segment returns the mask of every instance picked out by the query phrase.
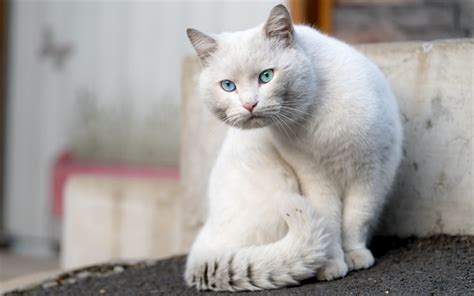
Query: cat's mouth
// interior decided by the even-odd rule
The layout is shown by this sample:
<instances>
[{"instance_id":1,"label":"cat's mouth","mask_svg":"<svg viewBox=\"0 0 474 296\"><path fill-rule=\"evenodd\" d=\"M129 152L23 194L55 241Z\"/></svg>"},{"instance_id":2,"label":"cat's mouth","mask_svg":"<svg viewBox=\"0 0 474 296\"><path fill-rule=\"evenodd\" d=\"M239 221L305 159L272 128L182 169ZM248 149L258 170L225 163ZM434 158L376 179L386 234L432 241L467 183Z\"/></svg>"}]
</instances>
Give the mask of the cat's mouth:
<instances>
[{"instance_id":1,"label":"cat's mouth","mask_svg":"<svg viewBox=\"0 0 474 296\"><path fill-rule=\"evenodd\" d=\"M263 119L267 118L266 116L251 114L248 120L257 119Z\"/></svg>"},{"instance_id":2,"label":"cat's mouth","mask_svg":"<svg viewBox=\"0 0 474 296\"><path fill-rule=\"evenodd\" d=\"M248 112L236 114L226 114L225 112L217 113L216 114L223 122L233 127L244 129L248 129L259 128L264 127L270 125L275 122L278 117L279 108L266 108L263 110L257 110L251 113Z\"/></svg>"}]
</instances>

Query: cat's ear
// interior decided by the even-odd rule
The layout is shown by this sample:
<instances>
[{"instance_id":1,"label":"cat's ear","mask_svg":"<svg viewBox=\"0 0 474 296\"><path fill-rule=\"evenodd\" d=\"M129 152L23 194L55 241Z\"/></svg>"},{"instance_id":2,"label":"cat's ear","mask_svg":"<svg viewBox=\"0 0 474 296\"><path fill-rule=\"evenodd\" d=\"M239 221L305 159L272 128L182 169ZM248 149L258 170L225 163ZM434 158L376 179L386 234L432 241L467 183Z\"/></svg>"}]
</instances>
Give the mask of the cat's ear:
<instances>
[{"instance_id":1,"label":"cat's ear","mask_svg":"<svg viewBox=\"0 0 474 296\"><path fill-rule=\"evenodd\" d=\"M209 36L197 30L189 28L186 31L189 39L197 53L202 62L205 63L207 58L217 49L217 44L216 40Z\"/></svg>"},{"instance_id":2,"label":"cat's ear","mask_svg":"<svg viewBox=\"0 0 474 296\"><path fill-rule=\"evenodd\" d=\"M284 5L281 4L276 6L271 10L270 15L267 21L264 26L265 33L268 38L276 38L282 41L287 45L291 44L293 40L294 29L292 23L291 17L289 12Z\"/></svg>"}]
</instances>

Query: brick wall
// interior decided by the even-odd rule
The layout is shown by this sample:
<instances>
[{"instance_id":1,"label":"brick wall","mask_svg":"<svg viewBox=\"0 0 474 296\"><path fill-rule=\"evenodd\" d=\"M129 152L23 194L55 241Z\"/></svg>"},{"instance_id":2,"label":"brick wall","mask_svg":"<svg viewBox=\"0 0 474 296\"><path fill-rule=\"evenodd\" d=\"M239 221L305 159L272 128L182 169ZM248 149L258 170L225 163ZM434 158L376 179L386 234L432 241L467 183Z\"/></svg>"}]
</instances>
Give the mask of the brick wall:
<instances>
[{"instance_id":1,"label":"brick wall","mask_svg":"<svg viewBox=\"0 0 474 296\"><path fill-rule=\"evenodd\" d=\"M472 37L474 32L474 0L335 0L333 15L333 35L350 43L364 43L413 40L429 40L445 38L453 38Z\"/></svg>"}]
</instances>

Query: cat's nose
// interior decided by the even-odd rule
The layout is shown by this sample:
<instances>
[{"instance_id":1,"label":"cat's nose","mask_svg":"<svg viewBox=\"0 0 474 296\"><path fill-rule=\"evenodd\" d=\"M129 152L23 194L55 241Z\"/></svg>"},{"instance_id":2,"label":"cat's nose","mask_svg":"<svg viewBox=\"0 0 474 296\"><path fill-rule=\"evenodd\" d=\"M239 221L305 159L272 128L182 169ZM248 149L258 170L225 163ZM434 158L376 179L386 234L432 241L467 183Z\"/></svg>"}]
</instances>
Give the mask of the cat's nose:
<instances>
[{"instance_id":1,"label":"cat's nose","mask_svg":"<svg viewBox=\"0 0 474 296\"><path fill-rule=\"evenodd\" d=\"M257 106L258 102L256 101L254 102L247 102L243 104L243 107L249 111L250 112L252 112L255 107Z\"/></svg>"}]
</instances>

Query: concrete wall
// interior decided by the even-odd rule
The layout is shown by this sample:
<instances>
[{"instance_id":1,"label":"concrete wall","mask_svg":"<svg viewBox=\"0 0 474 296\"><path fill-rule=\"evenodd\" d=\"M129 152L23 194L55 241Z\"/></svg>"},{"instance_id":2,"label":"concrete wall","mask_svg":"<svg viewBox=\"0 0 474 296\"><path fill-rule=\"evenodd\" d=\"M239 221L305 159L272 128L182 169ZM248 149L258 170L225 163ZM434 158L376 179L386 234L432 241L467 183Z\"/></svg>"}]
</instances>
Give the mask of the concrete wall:
<instances>
[{"instance_id":1,"label":"concrete wall","mask_svg":"<svg viewBox=\"0 0 474 296\"><path fill-rule=\"evenodd\" d=\"M111 260L160 258L179 253L179 212L177 200L179 193L178 181L158 181L135 178L96 176L84 176L78 175L71 178L67 184L65 195L64 224L61 248L61 266L64 270Z\"/></svg>"},{"instance_id":2,"label":"concrete wall","mask_svg":"<svg viewBox=\"0 0 474 296\"><path fill-rule=\"evenodd\" d=\"M399 101L404 123L405 136L404 159L401 166L399 180L383 220L383 232L391 234L397 234L403 236L414 235L425 236L438 233L457 234L474 234L474 205L472 169L473 165L473 101L474 38L422 43L388 44L361 46L359 48L378 64L389 80Z\"/></svg>"},{"instance_id":3,"label":"concrete wall","mask_svg":"<svg viewBox=\"0 0 474 296\"><path fill-rule=\"evenodd\" d=\"M439 233L456 234L474 234L474 208L472 168L473 108L474 63L473 59L474 39L459 39L420 43L399 43L372 45L363 45L358 47L381 68L390 82L398 99L403 118L405 131L404 158L401 166L398 180L391 200L383 217L379 232L385 234L426 236ZM199 62L194 58L188 58L184 63L184 72L189 74L183 79L181 167L183 194L182 198L183 224L183 246L188 246L205 219L206 190L209 173L227 128L209 113L195 90L199 73Z\"/></svg>"}]
</instances>

